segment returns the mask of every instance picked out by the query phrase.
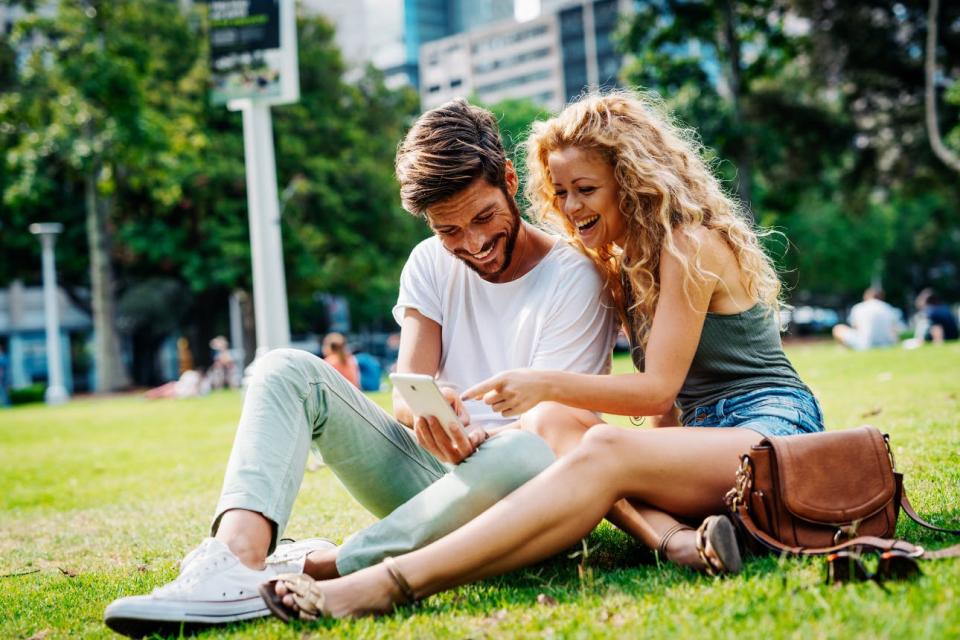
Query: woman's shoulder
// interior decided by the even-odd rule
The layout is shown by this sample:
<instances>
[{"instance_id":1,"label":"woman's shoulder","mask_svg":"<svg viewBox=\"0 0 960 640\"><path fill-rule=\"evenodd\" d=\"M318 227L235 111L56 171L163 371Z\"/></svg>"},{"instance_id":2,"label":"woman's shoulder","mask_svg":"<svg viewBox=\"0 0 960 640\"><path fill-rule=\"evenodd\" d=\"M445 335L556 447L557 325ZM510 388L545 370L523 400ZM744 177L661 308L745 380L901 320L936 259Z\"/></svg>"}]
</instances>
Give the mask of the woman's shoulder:
<instances>
[{"instance_id":1,"label":"woman's shoulder","mask_svg":"<svg viewBox=\"0 0 960 640\"><path fill-rule=\"evenodd\" d=\"M693 227L681 228L673 233L674 244L681 255L688 259L699 260L704 267L708 269L724 265L731 259L735 260L735 256L724 236L719 230L709 228L703 225ZM664 247L665 253L669 253Z\"/></svg>"}]
</instances>

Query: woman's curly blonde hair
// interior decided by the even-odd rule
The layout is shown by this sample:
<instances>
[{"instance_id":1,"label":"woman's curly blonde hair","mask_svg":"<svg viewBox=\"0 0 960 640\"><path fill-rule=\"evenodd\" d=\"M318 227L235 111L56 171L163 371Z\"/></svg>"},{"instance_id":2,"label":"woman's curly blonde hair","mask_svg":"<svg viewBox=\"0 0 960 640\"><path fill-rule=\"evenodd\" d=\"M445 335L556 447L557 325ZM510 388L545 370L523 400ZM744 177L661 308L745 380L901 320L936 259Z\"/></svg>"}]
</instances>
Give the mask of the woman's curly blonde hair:
<instances>
[{"instance_id":1,"label":"woman's curly blonde hair","mask_svg":"<svg viewBox=\"0 0 960 640\"><path fill-rule=\"evenodd\" d=\"M661 250L665 249L679 260L685 270L685 289L695 280L709 275L699 258L700 243L695 231L700 227L718 231L732 249L739 264L743 284L751 296L776 310L779 305L780 283L771 260L759 245L759 233L747 222L737 202L728 197L702 156L702 147L695 134L676 125L657 97L620 90L584 96L548 121L535 123L526 143L527 181L525 190L533 215L542 224L563 231L597 264L635 347L645 348L660 291L659 273ZM590 251L579 240L575 229L560 210L547 162L550 152L570 147L593 151L612 165L619 189L620 209L626 220L626 235L622 248L612 244ZM695 247L694 259L689 261L677 246L678 234L683 234Z\"/></svg>"}]
</instances>

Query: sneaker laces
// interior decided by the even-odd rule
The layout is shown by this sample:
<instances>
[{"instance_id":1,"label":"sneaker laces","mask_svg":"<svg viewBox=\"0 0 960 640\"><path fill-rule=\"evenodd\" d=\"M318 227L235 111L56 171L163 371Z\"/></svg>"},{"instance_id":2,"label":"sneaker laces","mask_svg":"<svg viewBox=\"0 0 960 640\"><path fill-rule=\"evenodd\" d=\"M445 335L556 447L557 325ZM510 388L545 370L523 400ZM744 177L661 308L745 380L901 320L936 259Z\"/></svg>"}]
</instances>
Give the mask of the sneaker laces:
<instances>
[{"instance_id":1,"label":"sneaker laces","mask_svg":"<svg viewBox=\"0 0 960 640\"><path fill-rule=\"evenodd\" d=\"M238 560L234 554L222 543L217 543L213 538L209 538L185 557L181 564L181 572L176 579L169 583L154 589L153 594L157 596L165 596L188 595L193 591L195 586L210 574L216 571L222 571L236 564Z\"/></svg>"}]
</instances>

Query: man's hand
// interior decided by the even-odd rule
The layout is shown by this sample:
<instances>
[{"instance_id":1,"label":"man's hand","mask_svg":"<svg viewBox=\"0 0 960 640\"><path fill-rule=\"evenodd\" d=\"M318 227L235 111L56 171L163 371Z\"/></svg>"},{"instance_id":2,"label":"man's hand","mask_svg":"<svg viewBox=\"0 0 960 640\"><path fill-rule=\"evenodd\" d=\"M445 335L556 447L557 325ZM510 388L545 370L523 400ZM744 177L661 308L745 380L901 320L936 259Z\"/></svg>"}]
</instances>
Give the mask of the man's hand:
<instances>
[{"instance_id":1,"label":"man's hand","mask_svg":"<svg viewBox=\"0 0 960 640\"><path fill-rule=\"evenodd\" d=\"M549 391L548 372L526 369L517 369L504 372L490 378L470 388L461 395L464 400L481 400L505 417L516 417L531 409L542 401L550 400Z\"/></svg>"},{"instance_id":2,"label":"man's hand","mask_svg":"<svg viewBox=\"0 0 960 640\"><path fill-rule=\"evenodd\" d=\"M414 432L420 445L441 461L450 463L457 464L472 454L481 443L487 439L487 434L482 428L469 433L455 424L450 425L450 431L455 435L452 439L435 416L416 416L414 422ZM455 389L440 386L440 391L456 413L462 425L466 428L470 423L470 418L460 398Z\"/></svg>"},{"instance_id":3,"label":"man's hand","mask_svg":"<svg viewBox=\"0 0 960 640\"><path fill-rule=\"evenodd\" d=\"M451 438L436 417L417 416L414 426L414 430L418 443L438 459L444 462L458 464L471 455L481 443L487 439L487 433L481 428L468 433L456 426L451 430L456 437Z\"/></svg>"}]
</instances>

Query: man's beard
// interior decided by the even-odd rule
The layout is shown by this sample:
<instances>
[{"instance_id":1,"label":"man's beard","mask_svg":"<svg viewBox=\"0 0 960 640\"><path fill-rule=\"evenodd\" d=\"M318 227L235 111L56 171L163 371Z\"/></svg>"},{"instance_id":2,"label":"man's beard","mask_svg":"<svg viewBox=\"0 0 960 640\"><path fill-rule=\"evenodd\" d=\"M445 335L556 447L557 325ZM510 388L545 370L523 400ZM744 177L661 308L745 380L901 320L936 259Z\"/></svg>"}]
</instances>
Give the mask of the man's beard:
<instances>
[{"instance_id":1,"label":"man's beard","mask_svg":"<svg viewBox=\"0 0 960 640\"><path fill-rule=\"evenodd\" d=\"M512 223L510 229L503 233L498 234L477 253L482 253L495 245L503 237L507 238L503 254L503 261L500 267L493 271L484 271L467 258L471 254L464 252L455 252L454 254L471 269L484 278L497 276L505 272L511 264L516 241L520 230L521 218L519 209L514 199L505 192L507 199L508 206L512 214Z\"/></svg>"}]
</instances>

